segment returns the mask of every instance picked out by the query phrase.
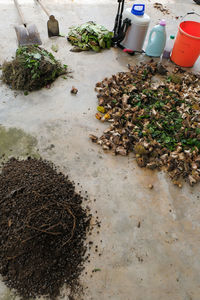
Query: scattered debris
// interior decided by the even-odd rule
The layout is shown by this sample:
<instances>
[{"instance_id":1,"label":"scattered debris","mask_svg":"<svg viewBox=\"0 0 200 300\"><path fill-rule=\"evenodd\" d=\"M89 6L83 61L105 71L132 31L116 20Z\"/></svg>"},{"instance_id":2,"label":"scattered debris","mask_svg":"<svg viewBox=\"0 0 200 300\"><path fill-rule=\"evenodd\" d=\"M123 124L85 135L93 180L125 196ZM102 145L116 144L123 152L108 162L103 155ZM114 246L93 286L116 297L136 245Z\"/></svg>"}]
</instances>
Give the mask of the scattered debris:
<instances>
[{"instance_id":1,"label":"scattered debris","mask_svg":"<svg viewBox=\"0 0 200 300\"><path fill-rule=\"evenodd\" d=\"M105 113L105 108L102 106L98 106L97 109L100 113Z\"/></svg>"},{"instance_id":2,"label":"scattered debris","mask_svg":"<svg viewBox=\"0 0 200 300\"><path fill-rule=\"evenodd\" d=\"M151 60L148 64L143 63L134 67L129 66L129 72L121 72L109 78L105 78L102 82L98 82L95 89L98 93L98 105L97 110L102 112L96 113L96 118L103 122L110 122L110 127L105 130L103 135L98 139L92 138L93 141L102 146L104 150L110 150L115 154L127 155L131 151L135 153L137 162L140 167L146 167L150 169L163 169L167 171L173 181L179 181L182 177L192 185L200 181L200 106L199 102L200 86L200 75L187 72L176 66L172 72L167 71L165 67ZM159 77L159 81L155 82L156 77ZM160 69L165 76L160 74ZM109 114L109 118L105 117Z\"/></svg>"},{"instance_id":3,"label":"scattered debris","mask_svg":"<svg viewBox=\"0 0 200 300\"><path fill-rule=\"evenodd\" d=\"M99 113L95 113L97 114L95 115L98 120L101 120L103 116Z\"/></svg>"},{"instance_id":4,"label":"scattered debris","mask_svg":"<svg viewBox=\"0 0 200 300\"><path fill-rule=\"evenodd\" d=\"M98 52L102 49L106 49L105 48L109 49L111 46L111 40L113 36L113 32L108 31L105 27L97 24L91 21L86 23L79 26L72 26L69 33L67 38L70 43L75 46L71 51L74 52L87 51L91 49L92 50L96 52Z\"/></svg>"},{"instance_id":5,"label":"scattered debris","mask_svg":"<svg viewBox=\"0 0 200 300\"><path fill-rule=\"evenodd\" d=\"M12 61L8 62L4 62L2 69L2 80L7 84L13 89L17 90L30 91L36 90L49 85L51 83L59 76L67 73L67 66L65 65L62 66L60 62L56 60L53 54L42 48L38 46L24 46L18 48L16 52L16 57Z\"/></svg>"},{"instance_id":6,"label":"scattered debris","mask_svg":"<svg viewBox=\"0 0 200 300\"><path fill-rule=\"evenodd\" d=\"M92 142L96 143L98 141L98 137L93 135L89 135L89 137L92 141Z\"/></svg>"},{"instance_id":7,"label":"scattered debris","mask_svg":"<svg viewBox=\"0 0 200 300\"><path fill-rule=\"evenodd\" d=\"M170 11L164 6L160 3L156 3L158 2L154 3L154 8L158 9L159 10L165 14L170 14Z\"/></svg>"},{"instance_id":8,"label":"scattered debris","mask_svg":"<svg viewBox=\"0 0 200 300\"><path fill-rule=\"evenodd\" d=\"M153 185L151 184L149 184L148 187L149 189L153 189Z\"/></svg>"},{"instance_id":9,"label":"scattered debris","mask_svg":"<svg viewBox=\"0 0 200 300\"><path fill-rule=\"evenodd\" d=\"M46 89L50 89L51 88L51 84L47 84L46 87Z\"/></svg>"},{"instance_id":10,"label":"scattered debris","mask_svg":"<svg viewBox=\"0 0 200 300\"><path fill-rule=\"evenodd\" d=\"M102 270L98 268L97 268L96 268L91 271L93 272L98 272Z\"/></svg>"},{"instance_id":11,"label":"scattered debris","mask_svg":"<svg viewBox=\"0 0 200 300\"><path fill-rule=\"evenodd\" d=\"M56 45L52 45L51 49L53 50L51 51L58 52L59 48L57 44Z\"/></svg>"},{"instance_id":12,"label":"scattered debris","mask_svg":"<svg viewBox=\"0 0 200 300\"><path fill-rule=\"evenodd\" d=\"M84 51L80 48L78 47L72 47L74 48L70 49L70 52L73 52L78 53Z\"/></svg>"},{"instance_id":13,"label":"scattered debris","mask_svg":"<svg viewBox=\"0 0 200 300\"><path fill-rule=\"evenodd\" d=\"M176 185L180 188L182 188L182 183L181 185L180 181L175 180L173 181L174 185Z\"/></svg>"},{"instance_id":14,"label":"scattered debris","mask_svg":"<svg viewBox=\"0 0 200 300\"><path fill-rule=\"evenodd\" d=\"M74 184L64 175L56 170L54 166L48 162L31 158L20 161L13 158L3 166L2 174L0 174L0 224L1 228L0 235L0 272L7 286L14 289L23 299L32 298L43 295L55 299L64 283L70 289L74 291L79 288L78 278L84 268L83 264L87 257L85 257L86 247L85 243L86 235L90 227L90 223L91 215L86 212L82 205L83 197L75 192Z\"/></svg>"},{"instance_id":15,"label":"scattered debris","mask_svg":"<svg viewBox=\"0 0 200 300\"><path fill-rule=\"evenodd\" d=\"M77 94L78 93L78 89L73 86L72 85L71 93L73 94Z\"/></svg>"}]
</instances>

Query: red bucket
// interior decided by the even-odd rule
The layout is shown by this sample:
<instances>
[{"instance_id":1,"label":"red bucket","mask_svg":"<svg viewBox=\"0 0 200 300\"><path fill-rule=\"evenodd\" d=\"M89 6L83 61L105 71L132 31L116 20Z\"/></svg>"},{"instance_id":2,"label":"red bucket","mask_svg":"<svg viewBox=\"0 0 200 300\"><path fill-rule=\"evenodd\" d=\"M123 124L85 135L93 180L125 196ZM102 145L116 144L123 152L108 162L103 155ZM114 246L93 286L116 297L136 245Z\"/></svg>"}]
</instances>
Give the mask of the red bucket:
<instances>
[{"instance_id":1,"label":"red bucket","mask_svg":"<svg viewBox=\"0 0 200 300\"><path fill-rule=\"evenodd\" d=\"M176 64L182 67L192 67L198 58L200 54L200 24L199 22L191 21L185 21L181 23L180 22L179 29L171 55L171 60Z\"/></svg>"}]
</instances>

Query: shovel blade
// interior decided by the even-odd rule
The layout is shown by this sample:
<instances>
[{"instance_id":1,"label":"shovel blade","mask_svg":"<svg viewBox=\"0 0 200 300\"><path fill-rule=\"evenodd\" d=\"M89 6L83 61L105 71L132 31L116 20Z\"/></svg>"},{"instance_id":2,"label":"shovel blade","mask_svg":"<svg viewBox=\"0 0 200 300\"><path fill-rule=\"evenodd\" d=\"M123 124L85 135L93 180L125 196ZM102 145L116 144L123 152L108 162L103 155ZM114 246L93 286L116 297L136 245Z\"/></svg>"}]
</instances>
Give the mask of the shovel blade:
<instances>
[{"instance_id":1,"label":"shovel blade","mask_svg":"<svg viewBox=\"0 0 200 300\"><path fill-rule=\"evenodd\" d=\"M24 25L16 26L15 29L17 36L19 46L30 45L41 45L42 43L39 33L36 26L34 24L30 24L25 27Z\"/></svg>"},{"instance_id":2,"label":"shovel blade","mask_svg":"<svg viewBox=\"0 0 200 300\"><path fill-rule=\"evenodd\" d=\"M48 36L51 37L55 36L59 36L59 24L58 22L53 15L51 15L47 23L48 32Z\"/></svg>"}]
</instances>

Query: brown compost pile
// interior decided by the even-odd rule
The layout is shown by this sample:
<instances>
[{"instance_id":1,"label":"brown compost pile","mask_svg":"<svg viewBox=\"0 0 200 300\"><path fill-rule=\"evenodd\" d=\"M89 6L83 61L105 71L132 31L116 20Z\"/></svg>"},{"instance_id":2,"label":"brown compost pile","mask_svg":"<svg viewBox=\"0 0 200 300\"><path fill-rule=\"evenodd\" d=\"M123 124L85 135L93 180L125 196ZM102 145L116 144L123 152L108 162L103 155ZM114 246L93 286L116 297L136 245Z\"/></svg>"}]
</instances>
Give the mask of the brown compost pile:
<instances>
[{"instance_id":1,"label":"brown compost pile","mask_svg":"<svg viewBox=\"0 0 200 300\"><path fill-rule=\"evenodd\" d=\"M200 181L200 75L188 72L176 66L170 73L162 64L151 61L134 67L129 66L129 72L121 72L96 84L96 88L99 105L97 108L98 112L95 117L103 122L109 122L109 126L99 138L93 135L90 135L91 140L102 146L105 151L110 150L114 154L128 155L129 152L134 152L139 166L151 169L157 168L166 170L169 174L174 183L181 187L182 185L180 181L183 178L192 185Z\"/></svg>"},{"instance_id":2,"label":"brown compost pile","mask_svg":"<svg viewBox=\"0 0 200 300\"><path fill-rule=\"evenodd\" d=\"M85 241L87 233L89 229L91 216L82 205L83 199L81 195L75 192L74 184L68 178L68 177L57 171L55 167L50 163L42 160L38 160L30 158L22 161L13 158L4 165L0 178L0 273L7 286L14 289L23 299L32 298L43 295L55 299L64 283L73 293L79 286L78 280L84 266L86 247Z\"/></svg>"},{"instance_id":3,"label":"brown compost pile","mask_svg":"<svg viewBox=\"0 0 200 300\"><path fill-rule=\"evenodd\" d=\"M58 77L61 75L66 74L66 70L67 66L65 65L62 66L60 62L56 60L53 54L42 48L37 46L22 46L17 49L15 58L11 61L4 63L2 67L2 80L12 88L16 90L31 91L40 89L53 82Z\"/></svg>"}]
</instances>

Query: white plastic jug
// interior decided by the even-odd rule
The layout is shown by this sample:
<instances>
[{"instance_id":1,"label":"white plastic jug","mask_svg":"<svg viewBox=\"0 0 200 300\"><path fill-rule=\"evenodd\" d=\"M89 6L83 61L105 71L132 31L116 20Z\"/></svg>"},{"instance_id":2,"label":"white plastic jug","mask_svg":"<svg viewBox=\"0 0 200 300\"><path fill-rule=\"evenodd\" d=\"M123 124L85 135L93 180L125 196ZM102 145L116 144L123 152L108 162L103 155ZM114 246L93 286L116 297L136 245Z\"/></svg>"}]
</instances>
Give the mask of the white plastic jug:
<instances>
[{"instance_id":1,"label":"white plastic jug","mask_svg":"<svg viewBox=\"0 0 200 300\"><path fill-rule=\"evenodd\" d=\"M137 51L142 52L143 49L142 49L147 32L150 21L150 17L146 14L144 13L145 9L145 5L143 4L134 4L132 8L128 8L125 10L123 15L123 19L127 18L131 20L131 26L129 27L125 37L121 44L124 48L129 49L133 51Z\"/></svg>"}]
</instances>

